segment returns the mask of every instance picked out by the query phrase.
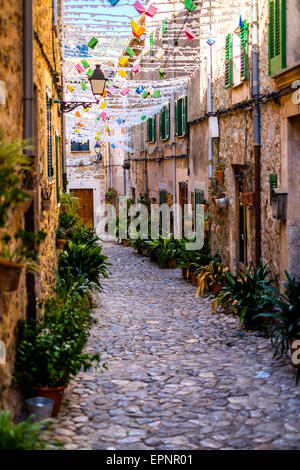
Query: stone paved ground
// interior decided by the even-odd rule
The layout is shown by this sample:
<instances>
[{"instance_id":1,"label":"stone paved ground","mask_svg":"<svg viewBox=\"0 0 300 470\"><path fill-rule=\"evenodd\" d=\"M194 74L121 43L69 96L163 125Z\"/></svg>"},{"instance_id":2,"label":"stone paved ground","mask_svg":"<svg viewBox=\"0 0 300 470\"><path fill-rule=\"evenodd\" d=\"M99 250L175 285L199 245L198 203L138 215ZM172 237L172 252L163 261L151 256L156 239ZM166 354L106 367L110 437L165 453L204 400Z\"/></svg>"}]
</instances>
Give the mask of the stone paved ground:
<instances>
[{"instance_id":1,"label":"stone paved ground","mask_svg":"<svg viewBox=\"0 0 300 470\"><path fill-rule=\"evenodd\" d=\"M195 299L195 288L181 278L180 270L162 270L148 259L133 253L131 248L106 243L104 250L113 264L111 277L105 281L105 292L98 296L96 313L98 321L89 342L89 349L100 351L108 366L108 371L94 373L81 373L71 385L66 394L66 403L55 422L55 435L66 443L66 449L158 449L296 449L300 447L300 408L299 389L295 385L295 376L288 358L277 361L272 360L272 351L269 340L252 333L245 332L238 325L237 318L225 315L212 315L208 298Z\"/></svg>"}]
</instances>

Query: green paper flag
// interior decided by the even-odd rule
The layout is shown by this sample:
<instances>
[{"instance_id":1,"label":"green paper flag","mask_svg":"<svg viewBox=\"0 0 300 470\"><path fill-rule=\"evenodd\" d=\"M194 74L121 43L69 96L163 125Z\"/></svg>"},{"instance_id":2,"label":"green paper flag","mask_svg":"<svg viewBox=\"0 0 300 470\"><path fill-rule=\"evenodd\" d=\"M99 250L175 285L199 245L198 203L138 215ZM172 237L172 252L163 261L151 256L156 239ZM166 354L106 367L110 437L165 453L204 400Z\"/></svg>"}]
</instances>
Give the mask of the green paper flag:
<instances>
[{"instance_id":1,"label":"green paper flag","mask_svg":"<svg viewBox=\"0 0 300 470\"><path fill-rule=\"evenodd\" d=\"M90 66L86 60L82 60L81 62L84 68L86 69L90 67Z\"/></svg>"},{"instance_id":2,"label":"green paper flag","mask_svg":"<svg viewBox=\"0 0 300 470\"><path fill-rule=\"evenodd\" d=\"M163 69L159 69L159 79L165 78L166 76L166 74Z\"/></svg>"},{"instance_id":3,"label":"green paper flag","mask_svg":"<svg viewBox=\"0 0 300 470\"><path fill-rule=\"evenodd\" d=\"M148 92L145 90L144 92L143 90L142 97L145 98L148 96Z\"/></svg>"},{"instance_id":4,"label":"green paper flag","mask_svg":"<svg viewBox=\"0 0 300 470\"><path fill-rule=\"evenodd\" d=\"M94 37L89 41L88 46L89 47L93 49L95 48L98 43L98 40Z\"/></svg>"},{"instance_id":5,"label":"green paper flag","mask_svg":"<svg viewBox=\"0 0 300 470\"><path fill-rule=\"evenodd\" d=\"M85 91L89 88L88 87L85 82L81 82L81 86L84 91Z\"/></svg>"},{"instance_id":6,"label":"green paper flag","mask_svg":"<svg viewBox=\"0 0 300 470\"><path fill-rule=\"evenodd\" d=\"M196 6L193 2L192 0L183 0L183 3L187 10L191 12L196 8Z\"/></svg>"},{"instance_id":7,"label":"green paper flag","mask_svg":"<svg viewBox=\"0 0 300 470\"><path fill-rule=\"evenodd\" d=\"M142 116L141 119L142 120L144 121L147 117L148 116Z\"/></svg>"},{"instance_id":8,"label":"green paper flag","mask_svg":"<svg viewBox=\"0 0 300 470\"><path fill-rule=\"evenodd\" d=\"M100 121L100 116L97 116L97 120Z\"/></svg>"},{"instance_id":9,"label":"green paper flag","mask_svg":"<svg viewBox=\"0 0 300 470\"><path fill-rule=\"evenodd\" d=\"M127 47L126 52L129 56L133 58L133 56L134 58L136 54L135 53L130 47Z\"/></svg>"},{"instance_id":10,"label":"green paper flag","mask_svg":"<svg viewBox=\"0 0 300 470\"><path fill-rule=\"evenodd\" d=\"M155 90L153 94L153 97L158 98L160 95L160 91L159 90Z\"/></svg>"},{"instance_id":11,"label":"green paper flag","mask_svg":"<svg viewBox=\"0 0 300 470\"><path fill-rule=\"evenodd\" d=\"M94 72L92 69L90 69L87 71L87 75L91 78Z\"/></svg>"}]
</instances>

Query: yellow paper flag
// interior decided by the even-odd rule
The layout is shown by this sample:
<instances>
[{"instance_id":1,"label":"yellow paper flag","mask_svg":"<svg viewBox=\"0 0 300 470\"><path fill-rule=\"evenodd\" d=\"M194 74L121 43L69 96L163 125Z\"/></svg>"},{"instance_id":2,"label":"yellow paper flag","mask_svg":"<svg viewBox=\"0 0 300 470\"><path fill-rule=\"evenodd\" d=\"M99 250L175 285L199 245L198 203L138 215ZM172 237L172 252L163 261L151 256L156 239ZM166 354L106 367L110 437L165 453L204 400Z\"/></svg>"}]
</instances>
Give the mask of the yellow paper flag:
<instances>
[{"instance_id":1,"label":"yellow paper flag","mask_svg":"<svg viewBox=\"0 0 300 470\"><path fill-rule=\"evenodd\" d=\"M100 105L99 107L102 109L105 109L107 105L105 101L103 101Z\"/></svg>"},{"instance_id":2,"label":"yellow paper flag","mask_svg":"<svg viewBox=\"0 0 300 470\"><path fill-rule=\"evenodd\" d=\"M123 69L119 69L118 72L119 73L121 77L125 78L127 75L127 74Z\"/></svg>"},{"instance_id":3,"label":"yellow paper flag","mask_svg":"<svg viewBox=\"0 0 300 470\"><path fill-rule=\"evenodd\" d=\"M124 56L120 59L119 63L120 67L122 67L126 66L127 62L128 62L128 58Z\"/></svg>"},{"instance_id":4,"label":"yellow paper flag","mask_svg":"<svg viewBox=\"0 0 300 470\"><path fill-rule=\"evenodd\" d=\"M71 92L75 91L74 90L74 87L70 85L67 85L67 89Z\"/></svg>"}]
</instances>

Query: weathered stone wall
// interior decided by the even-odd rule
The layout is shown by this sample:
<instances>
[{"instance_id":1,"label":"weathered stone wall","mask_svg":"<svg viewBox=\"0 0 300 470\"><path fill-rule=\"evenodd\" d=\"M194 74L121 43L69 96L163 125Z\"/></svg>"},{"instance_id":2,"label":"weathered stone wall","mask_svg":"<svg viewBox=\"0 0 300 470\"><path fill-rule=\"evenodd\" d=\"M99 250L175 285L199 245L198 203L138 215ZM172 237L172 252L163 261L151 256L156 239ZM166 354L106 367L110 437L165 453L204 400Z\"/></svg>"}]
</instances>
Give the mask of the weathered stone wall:
<instances>
[{"instance_id":1,"label":"weathered stone wall","mask_svg":"<svg viewBox=\"0 0 300 470\"><path fill-rule=\"evenodd\" d=\"M56 253L55 236L58 220L58 212L56 182L57 173L60 187L62 182L61 165L62 142L61 137L61 118L58 114L57 104L52 106L53 156L54 177L48 180L47 169L46 94L47 86L53 98L59 97L54 85L54 78L51 74L50 68L45 58L45 54L53 69L60 72L61 59L58 38L52 28L52 0L40 0L33 3L34 28L38 33L43 48L44 54L38 42L34 39L34 84L35 88L34 103L34 126L35 182L36 196L34 200L34 231L43 230L47 232L47 237L40 247L38 258L40 269L36 276L36 286L37 302L47 296L51 291L54 281L54 268L56 264ZM22 122L23 114L23 27L22 0L12 2L0 1L0 79L6 83L7 97L7 105L0 105L0 125L5 131L9 139L21 139L23 134ZM27 295L25 283L25 273L23 273L18 291L12 294L0 293L0 339L6 343L6 365L0 367L0 391L1 405L11 409L13 413L18 412L20 403L18 393L12 383L12 377L14 365L15 343L15 330L18 319L26 317ZM49 212L41 211L41 180L47 182L52 189L51 208ZM12 235L19 228L24 228L24 214L14 210L10 215L7 225L9 231ZM56 160L55 135L56 131L59 139ZM53 32L53 44L50 36Z\"/></svg>"}]
</instances>

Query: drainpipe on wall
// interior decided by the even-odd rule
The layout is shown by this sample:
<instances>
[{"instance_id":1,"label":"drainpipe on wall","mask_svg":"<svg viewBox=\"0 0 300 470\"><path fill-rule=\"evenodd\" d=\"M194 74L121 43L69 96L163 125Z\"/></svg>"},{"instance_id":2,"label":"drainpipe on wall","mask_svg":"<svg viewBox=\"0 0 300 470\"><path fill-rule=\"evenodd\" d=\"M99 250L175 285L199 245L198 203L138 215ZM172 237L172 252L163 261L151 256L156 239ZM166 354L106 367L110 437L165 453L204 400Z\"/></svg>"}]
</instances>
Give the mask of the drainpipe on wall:
<instances>
[{"instance_id":1,"label":"drainpipe on wall","mask_svg":"<svg viewBox=\"0 0 300 470\"><path fill-rule=\"evenodd\" d=\"M207 63L207 97L208 113L212 113L212 46L209 46L209 51ZM209 178L213 178L213 166L211 162L213 157L213 147L211 134L209 125L208 131L209 135L208 134L209 146Z\"/></svg>"},{"instance_id":2,"label":"drainpipe on wall","mask_svg":"<svg viewBox=\"0 0 300 470\"><path fill-rule=\"evenodd\" d=\"M113 183L111 182L113 182L112 167L112 162L111 147L110 143L108 144L109 148L109 171L110 181L110 185L111 189L113 187Z\"/></svg>"},{"instance_id":3,"label":"drainpipe on wall","mask_svg":"<svg viewBox=\"0 0 300 470\"><path fill-rule=\"evenodd\" d=\"M258 33L258 0L253 0L252 5L252 35L253 39L252 41L253 73L253 90L252 92L254 100L253 116L254 128L254 144L255 166L255 258L256 266L259 265L261 257L261 167L261 139L260 116L260 111L259 94L260 90L259 83L259 56Z\"/></svg>"},{"instance_id":4,"label":"drainpipe on wall","mask_svg":"<svg viewBox=\"0 0 300 470\"><path fill-rule=\"evenodd\" d=\"M148 197L148 173L147 156L147 150L145 150L145 193Z\"/></svg>"},{"instance_id":5,"label":"drainpipe on wall","mask_svg":"<svg viewBox=\"0 0 300 470\"><path fill-rule=\"evenodd\" d=\"M23 123L23 136L24 140L29 140L32 144L33 134L33 23L32 0L23 0L23 64L24 98ZM25 153L32 155L32 150L25 150Z\"/></svg>"}]
</instances>

